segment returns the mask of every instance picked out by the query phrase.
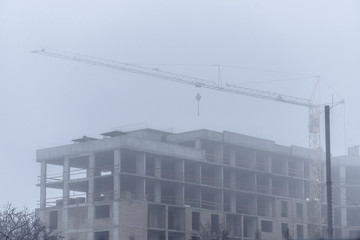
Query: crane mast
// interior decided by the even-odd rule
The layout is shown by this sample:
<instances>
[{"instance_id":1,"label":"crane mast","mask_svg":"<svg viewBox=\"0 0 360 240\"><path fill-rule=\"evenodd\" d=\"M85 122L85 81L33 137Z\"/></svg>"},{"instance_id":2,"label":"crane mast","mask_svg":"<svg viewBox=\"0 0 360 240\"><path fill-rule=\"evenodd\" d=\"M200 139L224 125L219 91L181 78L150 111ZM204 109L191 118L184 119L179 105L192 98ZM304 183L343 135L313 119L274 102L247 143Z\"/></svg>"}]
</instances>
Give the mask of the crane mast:
<instances>
[{"instance_id":1,"label":"crane mast","mask_svg":"<svg viewBox=\"0 0 360 240\"><path fill-rule=\"evenodd\" d=\"M218 83L194 77L163 71L156 68L148 68L137 65L111 60L84 55L70 53L66 53L62 51L42 49L33 51L34 53L57 58L74 61L82 63L134 73L180 83L219 91L269 100L307 107L309 111L309 142L310 154L309 158L310 166L310 190L311 222L313 227L312 232L313 237L321 237L321 226L322 222L321 215L321 206L320 199L321 191L320 187L321 177L321 161L320 138L320 105L313 104L314 91L311 99L306 99L265 91L242 87L226 83L224 87L220 80Z\"/></svg>"}]
</instances>

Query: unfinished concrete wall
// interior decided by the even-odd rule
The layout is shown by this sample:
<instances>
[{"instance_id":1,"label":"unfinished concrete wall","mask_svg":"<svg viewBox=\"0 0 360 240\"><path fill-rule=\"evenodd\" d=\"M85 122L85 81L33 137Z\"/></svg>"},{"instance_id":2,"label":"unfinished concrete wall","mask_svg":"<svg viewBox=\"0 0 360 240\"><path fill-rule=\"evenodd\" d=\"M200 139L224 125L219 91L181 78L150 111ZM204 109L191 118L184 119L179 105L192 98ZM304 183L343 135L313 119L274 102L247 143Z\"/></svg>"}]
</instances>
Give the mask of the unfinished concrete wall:
<instances>
[{"instance_id":1,"label":"unfinished concrete wall","mask_svg":"<svg viewBox=\"0 0 360 240\"><path fill-rule=\"evenodd\" d=\"M88 240L88 232L86 231L84 232L74 232L68 233L67 238L67 240Z\"/></svg>"},{"instance_id":2,"label":"unfinished concrete wall","mask_svg":"<svg viewBox=\"0 0 360 240\"><path fill-rule=\"evenodd\" d=\"M135 240L140 239L146 239L147 234L148 220L148 216L147 214L148 210L146 202L132 201L120 201L118 214L120 226L113 226L116 228L118 227L119 239L131 240L132 235Z\"/></svg>"},{"instance_id":3,"label":"unfinished concrete wall","mask_svg":"<svg viewBox=\"0 0 360 240\"><path fill-rule=\"evenodd\" d=\"M84 206L80 207L73 207L69 208L68 215L67 223L67 227L69 230L74 229L83 229L88 227L88 207Z\"/></svg>"}]
</instances>

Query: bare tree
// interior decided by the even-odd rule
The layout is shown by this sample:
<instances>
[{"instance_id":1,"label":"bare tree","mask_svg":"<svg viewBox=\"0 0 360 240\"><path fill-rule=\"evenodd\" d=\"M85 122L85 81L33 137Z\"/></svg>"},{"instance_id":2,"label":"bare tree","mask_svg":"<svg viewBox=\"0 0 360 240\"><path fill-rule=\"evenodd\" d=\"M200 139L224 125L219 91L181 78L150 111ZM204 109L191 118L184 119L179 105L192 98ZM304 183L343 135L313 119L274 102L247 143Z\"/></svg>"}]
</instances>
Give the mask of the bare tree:
<instances>
[{"instance_id":1,"label":"bare tree","mask_svg":"<svg viewBox=\"0 0 360 240\"><path fill-rule=\"evenodd\" d=\"M200 230L198 234L199 240L227 240L229 239L228 236L229 235L222 225L219 225L214 228L213 226L213 229L209 223L205 224L207 225L201 225Z\"/></svg>"},{"instance_id":2,"label":"bare tree","mask_svg":"<svg viewBox=\"0 0 360 240\"><path fill-rule=\"evenodd\" d=\"M48 227L38 218L34 212L30 212L25 208L22 210L17 209L10 204L6 204L0 212L0 240L53 240L62 239L61 235Z\"/></svg>"}]
</instances>

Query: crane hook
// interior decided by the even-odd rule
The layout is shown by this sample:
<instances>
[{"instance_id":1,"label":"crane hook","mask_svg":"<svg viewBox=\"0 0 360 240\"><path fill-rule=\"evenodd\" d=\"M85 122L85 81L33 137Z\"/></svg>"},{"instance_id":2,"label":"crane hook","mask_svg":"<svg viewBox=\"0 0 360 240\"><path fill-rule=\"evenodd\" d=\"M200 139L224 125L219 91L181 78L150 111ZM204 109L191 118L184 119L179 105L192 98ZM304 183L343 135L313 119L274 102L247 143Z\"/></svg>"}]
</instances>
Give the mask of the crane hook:
<instances>
[{"instance_id":1,"label":"crane hook","mask_svg":"<svg viewBox=\"0 0 360 240\"><path fill-rule=\"evenodd\" d=\"M196 96L196 100L198 101L198 117L199 115L199 107L201 96L199 92Z\"/></svg>"}]
</instances>

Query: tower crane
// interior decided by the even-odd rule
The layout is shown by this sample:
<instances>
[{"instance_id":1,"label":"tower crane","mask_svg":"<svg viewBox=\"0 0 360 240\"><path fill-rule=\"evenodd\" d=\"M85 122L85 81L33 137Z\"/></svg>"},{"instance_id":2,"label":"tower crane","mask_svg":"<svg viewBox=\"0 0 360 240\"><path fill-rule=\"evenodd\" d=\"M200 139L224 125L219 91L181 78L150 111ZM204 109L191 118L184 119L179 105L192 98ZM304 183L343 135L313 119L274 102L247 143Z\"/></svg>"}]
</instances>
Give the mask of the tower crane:
<instances>
[{"instance_id":1,"label":"tower crane","mask_svg":"<svg viewBox=\"0 0 360 240\"><path fill-rule=\"evenodd\" d=\"M227 83L223 86L222 81L216 82L210 81L203 79L165 71L162 71L157 68L147 68L142 66L111 60L79 54L68 53L57 50L42 49L33 51L33 53L93 65L148 76L175 82L179 83L186 84L218 91L258 98L296 105L308 108L309 114L309 142L310 154L309 158L310 164L310 190L311 220L313 227L312 232L314 237L321 236L321 204L320 199L321 191L320 187L321 175L321 161L320 138L320 107L323 105L313 104L316 84L310 99L300 98L282 94L242 87ZM343 100L332 104L334 106L344 102Z\"/></svg>"}]
</instances>

